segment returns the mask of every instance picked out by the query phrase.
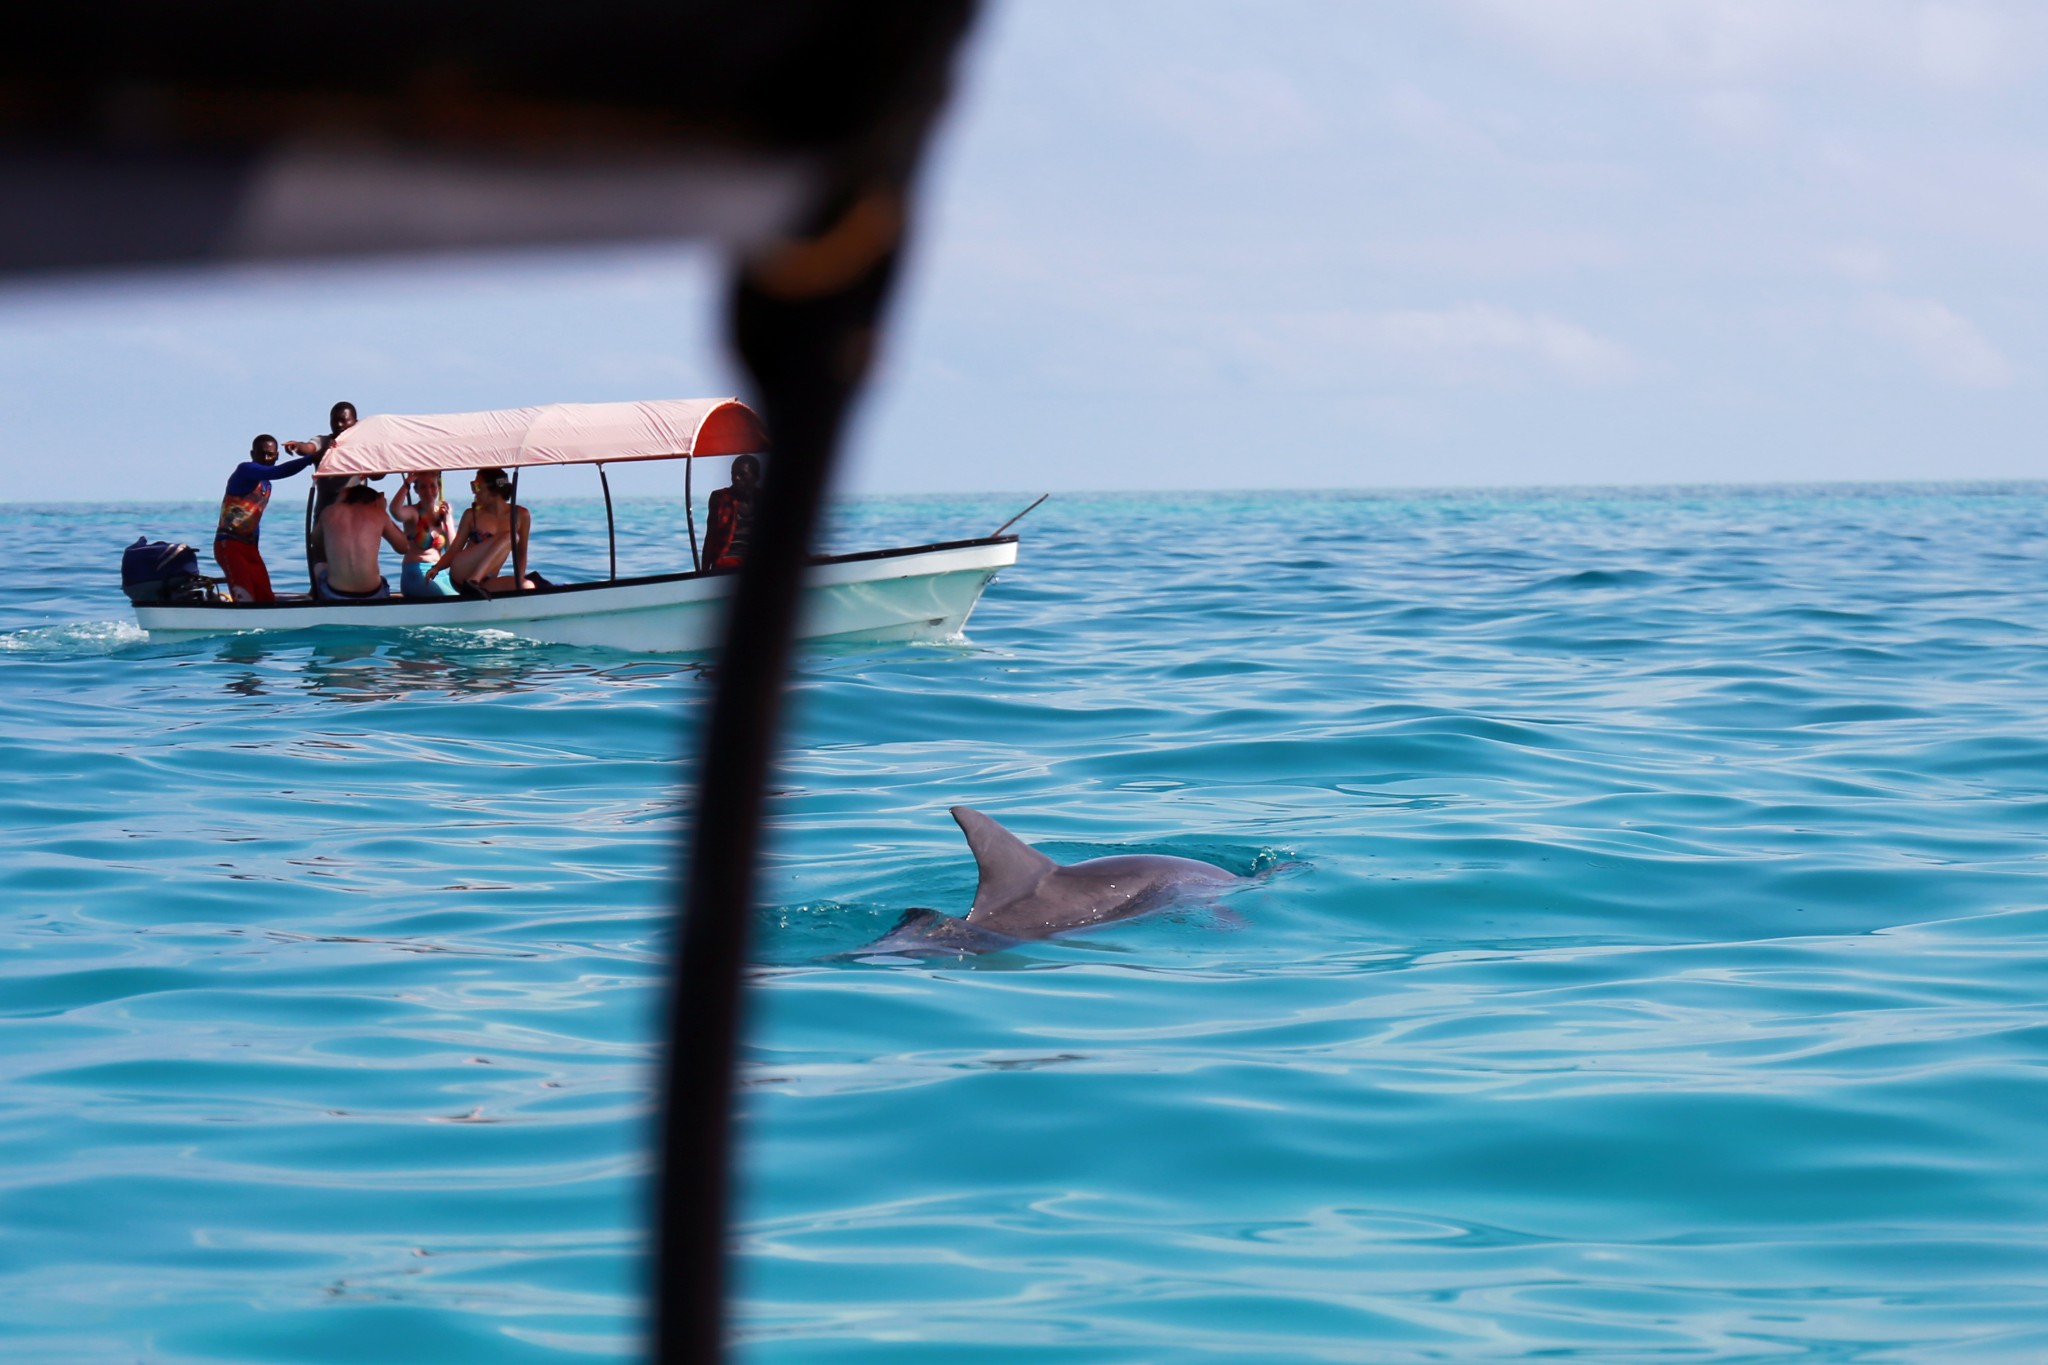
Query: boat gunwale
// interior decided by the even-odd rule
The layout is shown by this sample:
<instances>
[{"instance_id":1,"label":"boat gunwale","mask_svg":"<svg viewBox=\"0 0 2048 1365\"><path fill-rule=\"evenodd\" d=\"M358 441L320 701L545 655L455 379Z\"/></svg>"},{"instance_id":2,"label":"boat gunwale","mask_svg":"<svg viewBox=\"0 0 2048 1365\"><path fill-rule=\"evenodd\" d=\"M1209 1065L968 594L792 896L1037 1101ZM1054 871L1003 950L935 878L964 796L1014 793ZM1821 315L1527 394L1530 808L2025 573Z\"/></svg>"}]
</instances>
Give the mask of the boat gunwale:
<instances>
[{"instance_id":1,"label":"boat gunwale","mask_svg":"<svg viewBox=\"0 0 2048 1365\"><path fill-rule=\"evenodd\" d=\"M446 607L460 602L503 603L613 588L737 577L738 569L706 569L671 573L556 584L513 592L498 592L482 598L456 596L406 597L395 593L386 597L345 600L324 599L308 595L262 602L223 602L217 601L136 603L137 612L165 608L227 613L282 610L411 607ZM808 562L813 567L874 561L950 550L1018 543L1018 534L1003 535L813 557Z\"/></svg>"}]
</instances>

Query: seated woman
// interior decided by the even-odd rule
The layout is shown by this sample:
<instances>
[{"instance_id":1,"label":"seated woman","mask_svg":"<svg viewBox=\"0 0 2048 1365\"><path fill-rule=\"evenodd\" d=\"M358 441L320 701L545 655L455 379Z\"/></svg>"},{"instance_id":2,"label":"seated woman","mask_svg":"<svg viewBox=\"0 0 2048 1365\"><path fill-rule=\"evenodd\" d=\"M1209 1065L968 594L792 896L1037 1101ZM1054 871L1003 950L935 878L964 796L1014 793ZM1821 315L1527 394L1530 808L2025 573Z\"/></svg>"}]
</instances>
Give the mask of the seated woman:
<instances>
[{"instance_id":1,"label":"seated woman","mask_svg":"<svg viewBox=\"0 0 2048 1365\"><path fill-rule=\"evenodd\" d=\"M480 469L471 486L476 498L465 512L451 542L425 576L430 581L445 569L458 592L500 592L534 588L538 583L526 572L531 518L527 508L511 506L512 482L501 468ZM513 560L514 574L508 577L499 573L509 556Z\"/></svg>"},{"instance_id":2,"label":"seated woman","mask_svg":"<svg viewBox=\"0 0 2048 1365\"><path fill-rule=\"evenodd\" d=\"M403 484L390 495L389 510L409 545L404 554L401 571L401 593L407 598L435 598L455 595L455 589L429 576L429 568L457 535L452 510L443 497L441 473L430 471L408 475ZM411 502L404 500L408 491L414 496Z\"/></svg>"}]
</instances>

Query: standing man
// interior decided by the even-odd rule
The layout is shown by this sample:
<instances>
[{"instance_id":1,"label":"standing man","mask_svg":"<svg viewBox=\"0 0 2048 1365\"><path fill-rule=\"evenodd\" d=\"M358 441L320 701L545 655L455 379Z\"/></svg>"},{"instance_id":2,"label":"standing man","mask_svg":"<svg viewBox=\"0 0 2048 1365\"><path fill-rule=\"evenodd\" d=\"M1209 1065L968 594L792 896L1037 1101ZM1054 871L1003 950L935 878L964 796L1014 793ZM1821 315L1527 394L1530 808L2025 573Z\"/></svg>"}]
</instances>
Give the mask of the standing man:
<instances>
[{"instance_id":1,"label":"standing man","mask_svg":"<svg viewBox=\"0 0 2048 1365\"><path fill-rule=\"evenodd\" d=\"M316 474L314 480L314 499L307 536L307 562L309 578L317 582L317 567L325 558L322 546L322 515L340 496L351 481L339 477L321 478ZM316 462L323 457L339 435L357 423L357 410L352 403L344 401L333 404L330 410L330 433L310 440L288 442L284 448L295 454L313 457Z\"/></svg>"},{"instance_id":2,"label":"standing man","mask_svg":"<svg viewBox=\"0 0 2048 1365\"><path fill-rule=\"evenodd\" d=\"M271 480L288 477L315 463L316 457L310 455L279 465L279 446L275 437L264 433L253 439L249 457L230 475L222 502L213 553L226 577L232 595L237 602L267 603L276 600L259 548L260 523L271 494Z\"/></svg>"}]
</instances>

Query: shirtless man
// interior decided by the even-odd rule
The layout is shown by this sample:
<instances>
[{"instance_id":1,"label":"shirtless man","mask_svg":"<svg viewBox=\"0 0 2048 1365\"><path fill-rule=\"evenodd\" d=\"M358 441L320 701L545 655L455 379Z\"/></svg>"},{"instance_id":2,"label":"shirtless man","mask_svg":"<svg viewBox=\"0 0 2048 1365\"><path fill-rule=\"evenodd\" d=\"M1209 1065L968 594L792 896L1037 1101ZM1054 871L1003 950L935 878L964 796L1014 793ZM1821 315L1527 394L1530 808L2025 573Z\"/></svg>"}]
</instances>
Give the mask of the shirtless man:
<instances>
[{"instance_id":1,"label":"shirtless man","mask_svg":"<svg viewBox=\"0 0 2048 1365\"><path fill-rule=\"evenodd\" d=\"M391 591L377 564L381 544L388 543L403 556L410 547L386 511L381 494L364 484L347 489L319 518L326 559L315 572L315 596L322 601L362 601L388 599Z\"/></svg>"}]
</instances>

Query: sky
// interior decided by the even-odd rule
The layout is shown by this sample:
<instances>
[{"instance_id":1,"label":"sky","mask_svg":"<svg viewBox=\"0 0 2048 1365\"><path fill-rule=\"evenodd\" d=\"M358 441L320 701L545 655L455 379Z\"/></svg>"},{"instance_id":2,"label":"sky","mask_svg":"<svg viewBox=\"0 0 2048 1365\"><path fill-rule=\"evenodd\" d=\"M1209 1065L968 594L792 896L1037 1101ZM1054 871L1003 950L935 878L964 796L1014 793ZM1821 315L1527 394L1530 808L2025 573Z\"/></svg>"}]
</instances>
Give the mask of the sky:
<instances>
[{"instance_id":1,"label":"sky","mask_svg":"<svg viewBox=\"0 0 2048 1365\"><path fill-rule=\"evenodd\" d=\"M913 257L841 486L850 493L2038 478L2048 327L2048 8L2035 0L1469 0L1238 4L1208 0L1014 0L985 9L925 177ZM335 399L402 413L745 391L716 343L717 256L703 245L667 245L384 263L120 275L0 288L0 501L209 498L255 432L311 436Z\"/></svg>"}]
</instances>

